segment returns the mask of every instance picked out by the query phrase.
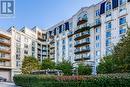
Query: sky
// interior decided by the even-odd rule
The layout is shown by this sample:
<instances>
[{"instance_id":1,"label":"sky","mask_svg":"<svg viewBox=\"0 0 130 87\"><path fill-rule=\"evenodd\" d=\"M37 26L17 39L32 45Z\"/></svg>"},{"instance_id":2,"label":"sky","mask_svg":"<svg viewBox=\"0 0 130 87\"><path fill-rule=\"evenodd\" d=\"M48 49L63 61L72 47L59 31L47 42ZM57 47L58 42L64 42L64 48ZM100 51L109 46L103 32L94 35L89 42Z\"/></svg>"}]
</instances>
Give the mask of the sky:
<instances>
[{"instance_id":1,"label":"sky","mask_svg":"<svg viewBox=\"0 0 130 87\"><path fill-rule=\"evenodd\" d=\"M0 18L0 28L4 29L8 29L9 27L14 26L18 29L20 29L25 26L29 28L31 28L35 26L37 26L43 29L45 29L49 28L54 25L63 20L69 19L70 17L80 10L80 8L89 6L95 4L96 4L102 0L15 0L15 16L12 18Z\"/></svg>"}]
</instances>

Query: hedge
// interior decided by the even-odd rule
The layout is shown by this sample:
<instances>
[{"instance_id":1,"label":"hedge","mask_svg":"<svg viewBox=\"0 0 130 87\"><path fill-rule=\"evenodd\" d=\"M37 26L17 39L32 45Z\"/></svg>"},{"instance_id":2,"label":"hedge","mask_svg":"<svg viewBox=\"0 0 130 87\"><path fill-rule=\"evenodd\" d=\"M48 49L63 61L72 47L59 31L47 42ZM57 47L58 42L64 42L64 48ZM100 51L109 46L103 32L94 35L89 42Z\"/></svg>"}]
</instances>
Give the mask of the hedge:
<instances>
[{"instance_id":1,"label":"hedge","mask_svg":"<svg viewBox=\"0 0 130 87\"><path fill-rule=\"evenodd\" d=\"M15 75L14 77L14 81L17 86L28 87L130 87L130 74L128 73L124 73L126 74L109 74L105 75L107 74L98 75L94 77L95 76L52 76L36 75Z\"/></svg>"}]
</instances>

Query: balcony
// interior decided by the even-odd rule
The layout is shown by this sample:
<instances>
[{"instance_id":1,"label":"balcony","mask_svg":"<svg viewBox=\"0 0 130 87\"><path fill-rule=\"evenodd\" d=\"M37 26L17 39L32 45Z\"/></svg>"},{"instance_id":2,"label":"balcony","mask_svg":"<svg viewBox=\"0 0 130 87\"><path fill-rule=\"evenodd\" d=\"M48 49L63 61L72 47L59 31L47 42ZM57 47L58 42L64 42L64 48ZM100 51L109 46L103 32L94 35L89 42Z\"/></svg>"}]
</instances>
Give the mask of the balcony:
<instances>
[{"instance_id":1,"label":"balcony","mask_svg":"<svg viewBox=\"0 0 130 87\"><path fill-rule=\"evenodd\" d=\"M11 69L11 63L6 61L6 62L1 61L0 68L1 69Z\"/></svg>"},{"instance_id":2,"label":"balcony","mask_svg":"<svg viewBox=\"0 0 130 87\"><path fill-rule=\"evenodd\" d=\"M81 28L76 30L74 33L75 34L85 31L90 30L92 28L89 26L85 26L87 27L83 27Z\"/></svg>"},{"instance_id":3,"label":"balcony","mask_svg":"<svg viewBox=\"0 0 130 87\"><path fill-rule=\"evenodd\" d=\"M10 50L6 49L0 49L0 53L4 53L9 54L11 53L11 50L9 49Z\"/></svg>"},{"instance_id":4,"label":"balcony","mask_svg":"<svg viewBox=\"0 0 130 87\"><path fill-rule=\"evenodd\" d=\"M74 35L72 31L69 31L68 36L68 37L72 37Z\"/></svg>"},{"instance_id":5,"label":"balcony","mask_svg":"<svg viewBox=\"0 0 130 87\"><path fill-rule=\"evenodd\" d=\"M90 60L90 56L85 56L87 57L81 56L83 57L78 57L73 60L77 61L81 61Z\"/></svg>"},{"instance_id":6,"label":"balcony","mask_svg":"<svg viewBox=\"0 0 130 87\"><path fill-rule=\"evenodd\" d=\"M10 47L11 45L10 40L0 39L0 45L5 46L6 46Z\"/></svg>"},{"instance_id":7,"label":"balcony","mask_svg":"<svg viewBox=\"0 0 130 87\"><path fill-rule=\"evenodd\" d=\"M55 42L53 38L50 42L50 44L56 43Z\"/></svg>"},{"instance_id":8,"label":"balcony","mask_svg":"<svg viewBox=\"0 0 130 87\"><path fill-rule=\"evenodd\" d=\"M88 48L86 49L84 49L75 51L75 54L78 54L90 52L90 49Z\"/></svg>"},{"instance_id":9,"label":"balcony","mask_svg":"<svg viewBox=\"0 0 130 87\"><path fill-rule=\"evenodd\" d=\"M89 20L87 20L81 19L83 20L79 20L77 23L77 27L78 26L87 22Z\"/></svg>"},{"instance_id":10,"label":"balcony","mask_svg":"<svg viewBox=\"0 0 130 87\"><path fill-rule=\"evenodd\" d=\"M80 43L75 45L74 47L79 47L84 46L90 44L90 41L85 41L87 42Z\"/></svg>"},{"instance_id":11,"label":"balcony","mask_svg":"<svg viewBox=\"0 0 130 87\"><path fill-rule=\"evenodd\" d=\"M4 57L0 58L0 61L11 61L11 58L2 58Z\"/></svg>"},{"instance_id":12,"label":"balcony","mask_svg":"<svg viewBox=\"0 0 130 87\"><path fill-rule=\"evenodd\" d=\"M50 49L54 49L55 48L55 44L53 43L54 44L50 44Z\"/></svg>"},{"instance_id":13,"label":"balcony","mask_svg":"<svg viewBox=\"0 0 130 87\"><path fill-rule=\"evenodd\" d=\"M4 38L10 40L12 38L3 34L0 34L0 38Z\"/></svg>"},{"instance_id":14,"label":"balcony","mask_svg":"<svg viewBox=\"0 0 130 87\"><path fill-rule=\"evenodd\" d=\"M82 34L78 36L73 40L80 40L90 36L90 32L89 31L86 33L80 33Z\"/></svg>"}]
</instances>

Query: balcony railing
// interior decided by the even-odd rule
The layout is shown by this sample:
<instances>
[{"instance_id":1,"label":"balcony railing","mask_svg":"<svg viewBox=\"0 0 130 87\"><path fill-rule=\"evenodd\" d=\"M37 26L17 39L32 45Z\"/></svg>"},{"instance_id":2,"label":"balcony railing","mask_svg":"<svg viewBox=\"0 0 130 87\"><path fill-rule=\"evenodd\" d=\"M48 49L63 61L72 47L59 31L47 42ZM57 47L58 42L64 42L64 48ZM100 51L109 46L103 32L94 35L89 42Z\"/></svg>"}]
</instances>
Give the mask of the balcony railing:
<instances>
[{"instance_id":1,"label":"balcony railing","mask_svg":"<svg viewBox=\"0 0 130 87\"><path fill-rule=\"evenodd\" d=\"M53 38L50 42L50 44L56 43L55 42Z\"/></svg>"},{"instance_id":2,"label":"balcony railing","mask_svg":"<svg viewBox=\"0 0 130 87\"><path fill-rule=\"evenodd\" d=\"M3 34L0 34L0 37L10 40L12 38Z\"/></svg>"},{"instance_id":3,"label":"balcony railing","mask_svg":"<svg viewBox=\"0 0 130 87\"><path fill-rule=\"evenodd\" d=\"M83 20L79 20L77 23L77 27L78 26L87 22L89 20L87 20L81 19Z\"/></svg>"},{"instance_id":4,"label":"balcony railing","mask_svg":"<svg viewBox=\"0 0 130 87\"><path fill-rule=\"evenodd\" d=\"M75 54L85 53L90 52L90 48L87 48L87 49L75 50Z\"/></svg>"},{"instance_id":5,"label":"balcony railing","mask_svg":"<svg viewBox=\"0 0 130 87\"><path fill-rule=\"evenodd\" d=\"M81 61L90 60L90 56L83 56L79 57L75 57L75 59L73 60L77 61Z\"/></svg>"},{"instance_id":6,"label":"balcony railing","mask_svg":"<svg viewBox=\"0 0 130 87\"><path fill-rule=\"evenodd\" d=\"M88 31L87 33L83 33L83 32L78 36L73 40L80 40L90 36L90 32Z\"/></svg>"},{"instance_id":7,"label":"balcony railing","mask_svg":"<svg viewBox=\"0 0 130 87\"><path fill-rule=\"evenodd\" d=\"M68 36L68 37L72 37L74 35L72 31L69 31Z\"/></svg>"},{"instance_id":8,"label":"balcony railing","mask_svg":"<svg viewBox=\"0 0 130 87\"><path fill-rule=\"evenodd\" d=\"M90 41L85 41L87 42L84 42L76 44L75 43L75 47L79 47L84 46L90 44Z\"/></svg>"},{"instance_id":9,"label":"balcony railing","mask_svg":"<svg viewBox=\"0 0 130 87\"><path fill-rule=\"evenodd\" d=\"M4 53L9 54L11 53L11 50L9 49L1 49L0 47L0 53Z\"/></svg>"},{"instance_id":10,"label":"balcony railing","mask_svg":"<svg viewBox=\"0 0 130 87\"><path fill-rule=\"evenodd\" d=\"M0 68L4 68L2 69L7 68L11 68L11 63L9 62L2 62L1 60Z\"/></svg>"},{"instance_id":11,"label":"balcony railing","mask_svg":"<svg viewBox=\"0 0 130 87\"><path fill-rule=\"evenodd\" d=\"M89 26L85 26L87 27L83 27L81 28L76 30L74 33L75 34L85 31L90 30L92 28Z\"/></svg>"},{"instance_id":12,"label":"balcony railing","mask_svg":"<svg viewBox=\"0 0 130 87\"><path fill-rule=\"evenodd\" d=\"M2 57L1 59L0 57L0 61L11 61L11 58L6 57Z\"/></svg>"},{"instance_id":13,"label":"balcony railing","mask_svg":"<svg viewBox=\"0 0 130 87\"><path fill-rule=\"evenodd\" d=\"M0 45L6 46L10 47L8 46L11 46L10 40L0 39Z\"/></svg>"}]
</instances>

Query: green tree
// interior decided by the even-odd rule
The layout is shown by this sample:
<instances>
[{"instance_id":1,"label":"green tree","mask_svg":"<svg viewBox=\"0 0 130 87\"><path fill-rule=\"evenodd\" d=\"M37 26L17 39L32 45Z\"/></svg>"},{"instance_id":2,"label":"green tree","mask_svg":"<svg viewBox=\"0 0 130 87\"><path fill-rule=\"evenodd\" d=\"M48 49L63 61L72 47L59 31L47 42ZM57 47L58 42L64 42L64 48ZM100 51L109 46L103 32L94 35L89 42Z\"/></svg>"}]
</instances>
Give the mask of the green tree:
<instances>
[{"instance_id":1,"label":"green tree","mask_svg":"<svg viewBox=\"0 0 130 87\"><path fill-rule=\"evenodd\" d=\"M79 64L78 67L78 74L81 75L91 75L92 71L92 69L89 65Z\"/></svg>"},{"instance_id":2,"label":"green tree","mask_svg":"<svg viewBox=\"0 0 130 87\"><path fill-rule=\"evenodd\" d=\"M64 60L63 61L57 64L56 69L61 70L63 71L64 75L72 75L72 70L73 66L72 66L71 62Z\"/></svg>"},{"instance_id":3,"label":"green tree","mask_svg":"<svg viewBox=\"0 0 130 87\"><path fill-rule=\"evenodd\" d=\"M98 74L99 73L104 73L102 74L107 73L113 73L116 69L117 66L116 65L113 60L113 56L111 55L104 57L101 61L97 69Z\"/></svg>"},{"instance_id":4,"label":"green tree","mask_svg":"<svg viewBox=\"0 0 130 87\"><path fill-rule=\"evenodd\" d=\"M34 70L39 70L39 63L37 59L33 57L29 56L27 57L25 57L22 63L22 68L21 69L23 74L29 74Z\"/></svg>"},{"instance_id":5,"label":"green tree","mask_svg":"<svg viewBox=\"0 0 130 87\"><path fill-rule=\"evenodd\" d=\"M122 38L116 46L114 46L112 54L103 58L98 67L98 72L101 73L117 73L121 72L119 73L126 72L130 72L130 30L128 27L128 31L126 35L122 37Z\"/></svg>"},{"instance_id":6,"label":"green tree","mask_svg":"<svg viewBox=\"0 0 130 87\"><path fill-rule=\"evenodd\" d=\"M49 58L47 58L43 60L41 66L42 71L44 69L55 69L55 63Z\"/></svg>"}]
</instances>

